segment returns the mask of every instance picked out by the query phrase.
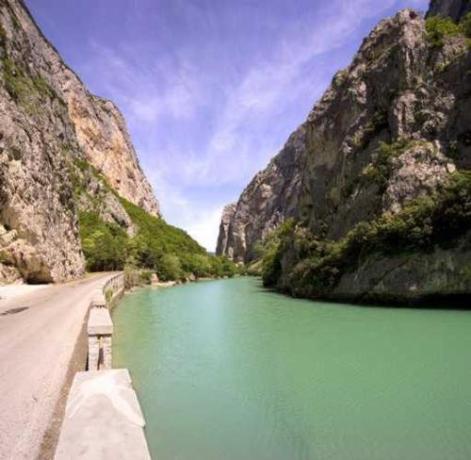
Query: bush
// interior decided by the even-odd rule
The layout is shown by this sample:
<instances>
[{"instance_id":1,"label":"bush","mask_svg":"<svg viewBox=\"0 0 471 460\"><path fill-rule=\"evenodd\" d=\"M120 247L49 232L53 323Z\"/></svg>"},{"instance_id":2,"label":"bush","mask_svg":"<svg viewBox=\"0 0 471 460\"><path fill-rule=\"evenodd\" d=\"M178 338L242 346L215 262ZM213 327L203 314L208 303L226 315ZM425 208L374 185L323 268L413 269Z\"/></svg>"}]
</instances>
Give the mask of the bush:
<instances>
[{"instance_id":1,"label":"bush","mask_svg":"<svg viewBox=\"0 0 471 460\"><path fill-rule=\"evenodd\" d=\"M461 31L466 37L471 38L471 12L467 14L461 19L459 26Z\"/></svg>"},{"instance_id":2,"label":"bush","mask_svg":"<svg viewBox=\"0 0 471 460\"><path fill-rule=\"evenodd\" d=\"M238 272L237 266L230 260L224 256L212 256L210 261L211 269L211 274L216 277L231 277L235 276Z\"/></svg>"},{"instance_id":3,"label":"bush","mask_svg":"<svg viewBox=\"0 0 471 460\"><path fill-rule=\"evenodd\" d=\"M102 220L97 213L91 212L79 212L80 234L82 243L82 247L87 263L87 269L91 271L105 271L122 270L126 260L128 236L122 228L115 224L107 223Z\"/></svg>"},{"instance_id":4,"label":"bush","mask_svg":"<svg viewBox=\"0 0 471 460\"><path fill-rule=\"evenodd\" d=\"M130 289L134 287L150 284L151 282L151 278L152 272L146 270L142 270L134 266L126 265L124 268L124 281L125 289Z\"/></svg>"},{"instance_id":5,"label":"bush","mask_svg":"<svg viewBox=\"0 0 471 460\"><path fill-rule=\"evenodd\" d=\"M282 272L281 259L283 252L283 247L287 236L293 233L295 223L293 219L289 219L284 222L273 232L265 240L263 247L264 253L262 259L262 275L263 281L266 286L270 286L275 285Z\"/></svg>"},{"instance_id":6,"label":"bush","mask_svg":"<svg viewBox=\"0 0 471 460\"><path fill-rule=\"evenodd\" d=\"M160 279L164 281L177 280L181 279L183 277L183 273L179 259L176 255L172 254L165 254L160 257L157 263L155 268L158 275Z\"/></svg>"},{"instance_id":7,"label":"bush","mask_svg":"<svg viewBox=\"0 0 471 460\"><path fill-rule=\"evenodd\" d=\"M451 245L471 227L471 171L462 171L454 174L447 185L433 196L419 198L411 202L399 213L394 215L387 213L372 221L360 223L341 240L331 241L321 239L302 227L293 225L274 235L266 247L266 253L263 260L263 279L265 285L280 287L281 269L281 259L289 253L291 262L284 275L289 275L289 289L293 294L319 298L334 287L342 274L356 268L364 257L374 253L379 253L387 255L401 253L419 253L430 250L437 246L446 247Z\"/></svg>"},{"instance_id":8,"label":"bush","mask_svg":"<svg viewBox=\"0 0 471 460\"><path fill-rule=\"evenodd\" d=\"M454 36L460 34L461 32L459 25L454 22L451 18L447 17L435 16L431 16L426 21L426 28L427 38L433 47L441 47L444 45L444 41L445 37L450 36Z\"/></svg>"},{"instance_id":9,"label":"bush","mask_svg":"<svg viewBox=\"0 0 471 460\"><path fill-rule=\"evenodd\" d=\"M366 166L360 179L363 183L367 181L376 183L381 189L384 189L391 175L393 164L393 159L401 155L410 145L409 141L402 140L390 144L383 142L381 142L378 148L375 152L373 160L370 164Z\"/></svg>"},{"instance_id":10,"label":"bush","mask_svg":"<svg viewBox=\"0 0 471 460\"><path fill-rule=\"evenodd\" d=\"M108 190L116 195L137 229L137 234L131 238L119 225L104 222L97 211L81 212L79 216L82 247L86 258L88 270L94 271L111 270L122 270L125 265L139 271L142 278L145 269L149 275L154 271L163 280L178 280L193 274L197 277L221 276L233 276L237 271L235 264L225 258L212 256L184 231L168 224L162 218L151 215L139 207L117 195L99 172L83 159L75 159L71 173L71 177L77 197L87 192L82 173L89 173L96 177ZM92 201L99 201L100 197L93 197Z\"/></svg>"}]
</instances>

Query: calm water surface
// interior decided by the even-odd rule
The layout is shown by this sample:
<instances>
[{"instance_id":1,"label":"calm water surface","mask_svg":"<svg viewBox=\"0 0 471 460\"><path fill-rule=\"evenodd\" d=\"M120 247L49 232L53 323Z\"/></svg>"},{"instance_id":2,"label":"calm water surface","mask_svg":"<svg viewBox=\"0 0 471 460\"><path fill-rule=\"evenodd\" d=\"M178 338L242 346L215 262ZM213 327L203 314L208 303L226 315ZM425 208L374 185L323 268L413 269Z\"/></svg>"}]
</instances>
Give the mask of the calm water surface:
<instances>
[{"instance_id":1,"label":"calm water surface","mask_svg":"<svg viewBox=\"0 0 471 460\"><path fill-rule=\"evenodd\" d=\"M157 460L295 460L299 459L366 460L471 459L471 312L366 308L297 300L264 291L257 279L243 279L203 282L167 289L143 289L125 297L115 311L114 365L130 368L147 422L146 431L152 454Z\"/></svg>"}]
</instances>

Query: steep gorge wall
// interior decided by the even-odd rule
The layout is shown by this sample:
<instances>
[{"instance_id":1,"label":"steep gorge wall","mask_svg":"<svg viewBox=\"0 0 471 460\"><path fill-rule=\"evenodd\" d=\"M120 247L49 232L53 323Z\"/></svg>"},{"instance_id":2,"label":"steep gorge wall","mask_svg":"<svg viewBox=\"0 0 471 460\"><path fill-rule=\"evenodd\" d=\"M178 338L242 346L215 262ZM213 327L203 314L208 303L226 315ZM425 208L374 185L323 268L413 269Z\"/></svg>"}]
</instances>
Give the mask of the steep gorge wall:
<instances>
[{"instance_id":1,"label":"steep gorge wall","mask_svg":"<svg viewBox=\"0 0 471 460\"><path fill-rule=\"evenodd\" d=\"M300 153L289 172L274 171L272 167L283 155L283 150L241 195L237 208L249 210L244 213L235 212L225 226L228 230L225 254L239 260L251 261L255 256L253 247L263 236L263 229L272 228L288 217L292 217L317 238L326 241L340 241L358 226L386 215L398 215L408 204L421 197L429 197L443 189L456 170L466 171L471 168L471 133L469 129L471 109L471 58L467 39L460 35L447 37L442 48L432 44L427 38L424 19L412 10L405 10L379 24L365 40L348 68L336 74L329 89L315 106L304 124L305 137L298 149ZM471 254L468 234L464 234L447 249L435 248L426 255L388 257L365 253L361 264L346 273L335 274L337 281L332 290L323 292L323 297L359 299L373 293L379 298L402 293L403 297L470 292ZM281 276L277 282L279 288L292 291L292 272L305 268L297 265L300 248L292 246L281 257ZM468 2L446 2L432 2L431 11L460 17L468 8ZM277 183L277 190L283 190L294 180L297 184L294 194L285 199L285 195L275 192L264 196L262 192ZM253 239L247 238L253 225L260 231ZM281 208L281 219L274 218ZM274 202L278 203L276 209L269 205Z\"/></svg>"},{"instance_id":2,"label":"steep gorge wall","mask_svg":"<svg viewBox=\"0 0 471 460\"><path fill-rule=\"evenodd\" d=\"M256 243L262 240L282 222L286 219L297 215L298 199L300 193L301 179L301 168L305 155L305 140L306 130L303 124L292 134L280 152L269 164L266 169L258 173L242 193L237 203L226 207L221 223L217 249L217 255L225 255L237 262L248 262L256 258Z\"/></svg>"},{"instance_id":3,"label":"steep gorge wall","mask_svg":"<svg viewBox=\"0 0 471 460\"><path fill-rule=\"evenodd\" d=\"M451 17L453 20L458 21L466 14L471 11L471 1L467 0L432 0L430 6L428 13L428 16L432 16L439 15L445 17Z\"/></svg>"},{"instance_id":4,"label":"steep gorge wall","mask_svg":"<svg viewBox=\"0 0 471 460\"><path fill-rule=\"evenodd\" d=\"M22 2L18 0L0 0L0 282L10 282L21 278L33 282L62 281L80 276L84 270L84 260L80 245L78 225L78 208L87 206L87 202L81 199L77 203L76 178L82 177L88 201L100 202L100 213L106 218L124 225L132 233L133 229L127 214L108 186L125 198L157 216L160 208L149 183L141 170L122 115L112 103L91 95L76 75L66 66L57 52L42 34ZM87 161L94 167L94 174L83 174L78 166ZM92 179L101 174L108 185L104 187L101 180Z\"/></svg>"}]
</instances>

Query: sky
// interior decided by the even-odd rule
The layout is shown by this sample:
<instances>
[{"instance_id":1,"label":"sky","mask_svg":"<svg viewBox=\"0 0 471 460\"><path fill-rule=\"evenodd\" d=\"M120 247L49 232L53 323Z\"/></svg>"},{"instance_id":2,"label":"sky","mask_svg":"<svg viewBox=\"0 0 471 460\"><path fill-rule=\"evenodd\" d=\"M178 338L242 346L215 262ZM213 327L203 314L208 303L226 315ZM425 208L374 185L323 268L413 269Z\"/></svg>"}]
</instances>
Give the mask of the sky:
<instances>
[{"instance_id":1,"label":"sky","mask_svg":"<svg viewBox=\"0 0 471 460\"><path fill-rule=\"evenodd\" d=\"M170 223L184 229L211 252L215 249L220 218L224 205L236 200L252 178L281 148L290 134L304 119L330 83L335 72L348 65L363 39L380 20L408 6L426 12L429 0L55 0L26 0L27 5L44 33L59 51L67 64L73 69L92 92L115 102L124 114L142 167L159 199L163 216Z\"/></svg>"}]
</instances>

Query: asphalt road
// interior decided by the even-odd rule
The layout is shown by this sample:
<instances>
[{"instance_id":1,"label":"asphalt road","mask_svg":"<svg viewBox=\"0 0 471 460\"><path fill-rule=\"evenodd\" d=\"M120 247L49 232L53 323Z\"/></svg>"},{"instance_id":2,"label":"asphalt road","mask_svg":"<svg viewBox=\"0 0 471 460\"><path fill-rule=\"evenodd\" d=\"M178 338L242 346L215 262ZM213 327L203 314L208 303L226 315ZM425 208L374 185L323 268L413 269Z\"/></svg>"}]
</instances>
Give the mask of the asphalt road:
<instances>
[{"instance_id":1,"label":"asphalt road","mask_svg":"<svg viewBox=\"0 0 471 460\"><path fill-rule=\"evenodd\" d=\"M60 425L60 407L64 401L74 359L76 360L79 338L85 321L93 290L105 278L113 275L108 274L90 275L84 280L58 285L53 285L16 296L0 298L0 460L10 460L48 458L52 456L54 432ZM46 443L52 444L48 451ZM83 353L79 361L83 361ZM80 362L79 367L86 363Z\"/></svg>"}]
</instances>

